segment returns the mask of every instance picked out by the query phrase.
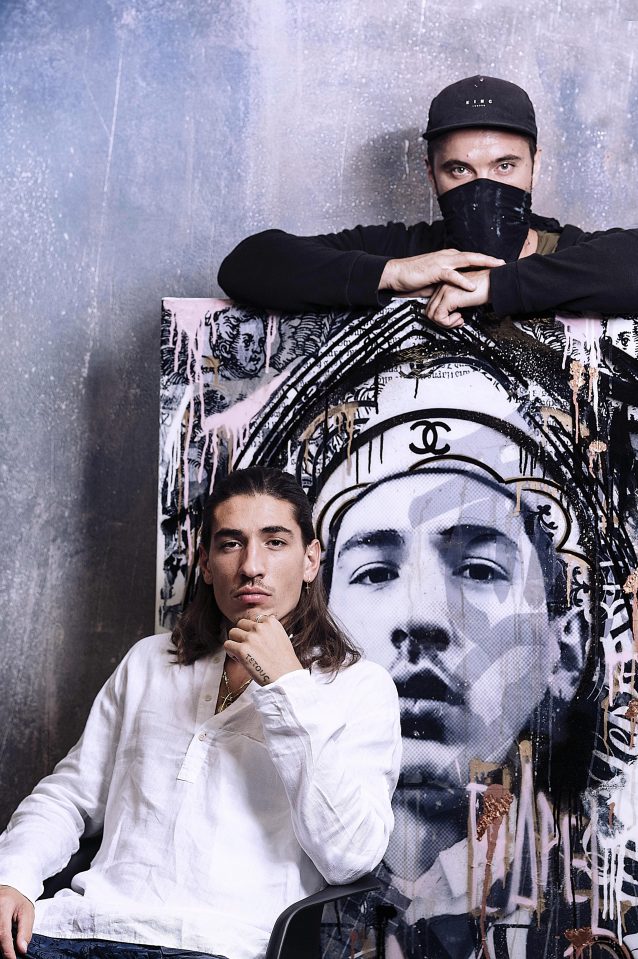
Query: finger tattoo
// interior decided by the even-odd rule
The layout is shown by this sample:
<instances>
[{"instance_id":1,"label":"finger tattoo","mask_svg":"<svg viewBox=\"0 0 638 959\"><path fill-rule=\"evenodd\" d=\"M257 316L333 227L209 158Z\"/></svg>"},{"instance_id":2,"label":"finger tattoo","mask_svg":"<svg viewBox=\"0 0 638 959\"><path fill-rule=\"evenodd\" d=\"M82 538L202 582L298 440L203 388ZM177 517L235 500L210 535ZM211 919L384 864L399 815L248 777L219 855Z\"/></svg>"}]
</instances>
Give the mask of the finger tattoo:
<instances>
[{"instance_id":1,"label":"finger tattoo","mask_svg":"<svg viewBox=\"0 0 638 959\"><path fill-rule=\"evenodd\" d=\"M246 653L246 660L255 670L259 674L259 678L263 685L264 683L270 682L270 678L263 669L257 662L250 654Z\"/></svg>"}]
</instances>

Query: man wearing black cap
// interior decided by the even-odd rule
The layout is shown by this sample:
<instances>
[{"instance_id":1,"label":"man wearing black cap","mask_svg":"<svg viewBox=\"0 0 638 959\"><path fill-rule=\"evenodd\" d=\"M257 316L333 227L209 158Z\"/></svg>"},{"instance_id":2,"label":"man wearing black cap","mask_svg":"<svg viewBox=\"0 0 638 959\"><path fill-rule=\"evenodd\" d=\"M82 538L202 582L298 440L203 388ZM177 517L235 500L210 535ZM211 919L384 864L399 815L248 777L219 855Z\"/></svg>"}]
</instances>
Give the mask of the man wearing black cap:
<instances>
[{"instance_id":1,"label":"man wearing black cap","mask_svg":"<svg viewBox=\"0 0 638 959\"><path fill-rule=\"evenodd\" d=\"M430 224L422 222L409 227L399 223L356 228L322 236L300 237L272 229L246 239L224 260L219 272L219 284L232 298L289 311L331 306L362 308L383 305L392 295L429 297L427 316L446 327L463 325L461 309L490 304L497 316L550 310L593 311L611 314L638 312L638 271L629 269L638 256L638 230L619 230L591 233L531 213L531 191L539 172L540 156L533 105L525 91L509 81L477 75L449 85L432 101L425 137L428 144L428 174L437 195L443 218Z\"/></svg>"}]
</instances>

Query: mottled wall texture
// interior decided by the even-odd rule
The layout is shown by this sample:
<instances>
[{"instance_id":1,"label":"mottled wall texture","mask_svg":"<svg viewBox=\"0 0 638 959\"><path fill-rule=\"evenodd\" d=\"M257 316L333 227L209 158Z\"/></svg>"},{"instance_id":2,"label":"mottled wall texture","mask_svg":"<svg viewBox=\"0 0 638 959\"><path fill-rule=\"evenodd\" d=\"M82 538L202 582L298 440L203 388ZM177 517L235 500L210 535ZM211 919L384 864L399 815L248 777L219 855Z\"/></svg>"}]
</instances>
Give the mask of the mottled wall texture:
<instances>
[{"instance_id":1,"label":"mottled wall texture","mask_svg":"<svg viewBox=\"0 0 638 959\"><path fill-rule=\"evenodd\" d=\"M545 154L543 177L535 197L536 210L588 228L634 225L638 159L634 139L637 78L634 69L638 8L634 0L506 2L399 0L53 0L2 0L0 7L0 209L2 220L2 419L2 670L0 674L0 818L5 822L13 806L76 739L95 691L127 648L154 627L160 297L215 296L217 264L232 245L247 233L271 225L312 233L362 222L429 217L434 204L422 177L422 151L418 138L430 97L446 82L481 71L513 79L527 88L537 106Z\"/></svg>"}]
</instances>

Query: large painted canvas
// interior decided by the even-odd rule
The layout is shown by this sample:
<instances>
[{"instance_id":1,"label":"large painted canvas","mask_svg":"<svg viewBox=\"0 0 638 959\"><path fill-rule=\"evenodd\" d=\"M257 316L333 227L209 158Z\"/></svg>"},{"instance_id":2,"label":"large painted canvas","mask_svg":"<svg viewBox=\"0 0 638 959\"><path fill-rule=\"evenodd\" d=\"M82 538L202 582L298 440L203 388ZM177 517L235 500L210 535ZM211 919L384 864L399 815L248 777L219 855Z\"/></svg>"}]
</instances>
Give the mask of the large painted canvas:
<instances>
[{"instance_id":1,"label":"large painted canvas","mask_svg":"<svg viewBox=\"0 0 638 959\"><path fill-rule=\"evenodd\" d=\"M378 313L279 315L239 308L225 300L166 299L163 305L157 624L168 630L193 587L202 502L218 473L256 463L279 466L296 475L314 504L330 607L367 656L387 666L400 691L404 752L402 774L394 801L396 825L387 854L378 871L381 889L364 903L348 902L325 923L326 956L439 959L638 955L638 817L636 652L638 639L638 322L631 318L557 316L504 320L478 315L461 330L444 331L424 321L420 302L395 300Z\"/></svg>"}]
</instances>

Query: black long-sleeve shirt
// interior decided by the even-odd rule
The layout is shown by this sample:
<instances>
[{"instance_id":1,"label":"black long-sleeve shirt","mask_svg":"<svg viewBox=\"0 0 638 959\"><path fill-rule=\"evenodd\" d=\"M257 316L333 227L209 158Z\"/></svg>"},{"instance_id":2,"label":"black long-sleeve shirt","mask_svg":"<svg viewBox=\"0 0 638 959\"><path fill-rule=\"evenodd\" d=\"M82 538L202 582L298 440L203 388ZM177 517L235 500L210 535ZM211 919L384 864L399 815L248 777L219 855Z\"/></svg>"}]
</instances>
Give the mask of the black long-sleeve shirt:
<instances>
[{"instance_id":1,"label":"black long-sleeve shirt","mask_svg":"<svg viewBox=\"0 0 638 959\"><path fill-rule=\"evenodd\" d=\"M388 293L377 289L388 259L409 257L444 249L445 242L443 221L431 223L419 223L408 227L400 223L372 226L360 226L332 234L299 237L279 230L269 230L244 239L224 260L217 275L220 285L232 299L292 312L329 307L375 307L387 301ZM610 314L638 314L638 229L586 233L571 224L561 227L558 221L533 215L531 227L560 234L556 251L546 255L535 254L492 270L490 278L492 308L498 316L558 309L580 312L594 311Z\"/></svg>"}]
</instances>

